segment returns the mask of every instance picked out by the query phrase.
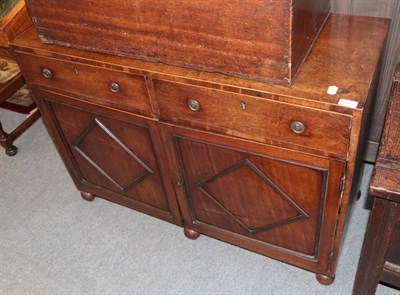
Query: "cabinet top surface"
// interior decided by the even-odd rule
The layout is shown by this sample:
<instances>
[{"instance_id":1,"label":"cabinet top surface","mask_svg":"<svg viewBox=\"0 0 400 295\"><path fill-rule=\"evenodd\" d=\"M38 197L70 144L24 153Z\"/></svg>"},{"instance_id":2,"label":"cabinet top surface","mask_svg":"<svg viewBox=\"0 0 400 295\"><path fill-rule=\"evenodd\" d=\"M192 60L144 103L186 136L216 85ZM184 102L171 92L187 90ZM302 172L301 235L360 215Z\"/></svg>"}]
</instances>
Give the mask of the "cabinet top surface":
<instances>
[{"instance_id":1,"label":"cabinet top surface","mask_svg":"<svg viewBox=\"0 0 400 295\"><path fill-rule=\"evenodd\" d=\"M381 141L380 148L375 167L374 175L371 181L370 190L375 196L383 197L400 203L400 62L396 69L386 118L385 125Z\"/></svg>"},{"instance_id":2,"label":"cabinet top surface","mask_svg":"<svg viewBox=\"0 0 400 295\"><path fill-rule=\"evenodd\" d=\"M31 29L21 35L13 41L14 50L23 51L55 58L59 58L114 68L122 67L126 71L137 71L166 79L170 77L200 81L239 88L252 90L291 98L301 100L303 105L307 105L318 108L336 107L341 99L356 101L358 109L363 109L386 38L390 23L388 19L346 15L332 14L326 24L294 82L291 86L285 86L247 80L228 76L217 73L212 73L162 64L98 53L78 50L66 47L45 44L40 41L35 31ZM327 93L329 86L335 86L339 88L338 93L333 95Z\"/></svg>"}]
</instances>

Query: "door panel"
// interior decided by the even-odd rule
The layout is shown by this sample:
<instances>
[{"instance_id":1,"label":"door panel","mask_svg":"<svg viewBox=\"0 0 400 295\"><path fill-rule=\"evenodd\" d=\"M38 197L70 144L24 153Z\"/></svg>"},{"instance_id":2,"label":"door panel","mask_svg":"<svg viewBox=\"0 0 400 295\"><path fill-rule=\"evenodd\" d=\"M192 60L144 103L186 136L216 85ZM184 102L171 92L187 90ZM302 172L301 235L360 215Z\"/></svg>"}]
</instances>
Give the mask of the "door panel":
<instances>
[{"instance_id":1,"label":"door panel","mask_svg":"<svg viewBox=\"0 0 400 295\"><path fill-rule=\"evenodd\" d=\"M52 119L46 121L54 139L57 143L65 162L79 189L169 221L180 224L181 221L167 167L163 150L156 146L159 142L157 123L149 119L137 116L127 115L118 117L117 111L104 108L53 93L41 92L40 99L45 116Z\"/></svg>"},{"instance_id":2,"label":"door panel","mask_svg":"<svg viewBox=\"0 0 400 295\"><path fill-rule=\"evenodd\" d=\"M345 166L344 162L278 148L270 146L175 126L164 123L162 127L165 141L169 143L171 156L180 174L184 186L175 186L184 219L184 226L199 232L208 234L249 249L275 257L303 267L328 271L329 255L333 242L340 202L340 182Z\"/></svg>"},{"instance_id":3,"label":"door panel","mask_svg":"<svg viewBox=\"0 0 400 295\"><path fill-rule=\"evenodd\" d=\"M123 122L115 119L97 115L63 105L52 103L52 108L79 167L83 180L93 183L168 212L169 208L152 145L149 129L144 125Z\"/></svg>"},{"instance_id":4,"label":"door panel","mask_svg":"<svg viewBox=\"0 0 400 295\"><path fill-rule=\"evenodd\" d=\"M181 156L183 168L186 177L190 203L194 222L200 222L215 226L311 256L315 255L320 210L325 198L326 170L304 166L297 163L289 163L281 160L218 146L185 138L177 138L175 142Z\"/></svg>"}]
</instances>

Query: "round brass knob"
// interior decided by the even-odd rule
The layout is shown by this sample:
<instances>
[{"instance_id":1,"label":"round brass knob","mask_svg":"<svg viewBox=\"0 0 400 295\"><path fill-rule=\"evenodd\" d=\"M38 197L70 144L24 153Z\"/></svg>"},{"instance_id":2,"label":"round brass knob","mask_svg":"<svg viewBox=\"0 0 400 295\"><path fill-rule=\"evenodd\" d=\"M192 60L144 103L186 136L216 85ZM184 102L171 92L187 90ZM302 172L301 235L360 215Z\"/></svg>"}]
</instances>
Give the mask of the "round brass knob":
<instances>
[{"instance_id":1,"label":"round brass knob","mask_svg":"<svg viewBox=\"0 0 400 295\"><path fill-rule=\"evenodd\" d=\"M188 102L188 106L190 110L197 112L201 109L200 103L198 101L191 99Z\"/></svg>"},{"instance_id":2,"label":"round brass knob","mask_svg":"<svg viewBox=\"0 0 400 295\"><path fill-rule=\"evenodd\" d=\"M52 78L52 74L51 70L47 68L43 68L42 72L44 77L48 79Z\"/></svg>"},{"instance_id":3,"label":"round brass knob","mask_svg":"<svg viewBox=\"0 0 400 295\"><path fill-rule=\"evenodd\" d=\"M111 91L114 93L116 93L120 92L120 87L118 83L114 82L110 82L109 86Z\"/></svg>"},{"instance_id":4,"label":"round brass knob","mask_svg":"<svg viewBox=\"0 0 400 295\"><path fill-rule=\"evenodd\" d=\"M298 121L293 121L290 126L292 131L297 134L302 134L304 133L306 128L305 129L305 125L302 122Z\"/></svg>"}]
</instances>

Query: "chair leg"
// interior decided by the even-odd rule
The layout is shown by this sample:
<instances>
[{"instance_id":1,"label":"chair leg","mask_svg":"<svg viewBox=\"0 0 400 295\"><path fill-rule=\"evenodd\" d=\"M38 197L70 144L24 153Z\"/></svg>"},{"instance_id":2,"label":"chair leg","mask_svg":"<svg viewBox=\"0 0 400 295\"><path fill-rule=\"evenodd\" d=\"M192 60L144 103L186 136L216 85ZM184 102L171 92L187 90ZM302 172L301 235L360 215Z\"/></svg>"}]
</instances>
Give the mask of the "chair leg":
<instances>
[{"instance_id":1,"label":"chair leg","mask_svg":"<svg viewBox=\"0 0 400 295\"><path fill-rule=\"evenodd\" d=\"M9 134L4 131L0 121L0 144L4 149L5 147L5 153L9 156L14 156L18 151L17 147L13 145L14 141L31 126L40 118L40 113L38 109L36 109L32 114L15 129Z\"/></svg>"},{"instance_id":2,"label":"chair leg","mask_svg":"<svg viewBox=\"0 0 400 295\"><path fill-rule=\"evenodd\" d=\"M5 149L5 153L9 156L13 156L18 153L16 152L18 151L17 147L13 145L13 141L9 134L7 133L3 130L1 122L0 123L0 145Z\"/></svg>"}]
</instances>

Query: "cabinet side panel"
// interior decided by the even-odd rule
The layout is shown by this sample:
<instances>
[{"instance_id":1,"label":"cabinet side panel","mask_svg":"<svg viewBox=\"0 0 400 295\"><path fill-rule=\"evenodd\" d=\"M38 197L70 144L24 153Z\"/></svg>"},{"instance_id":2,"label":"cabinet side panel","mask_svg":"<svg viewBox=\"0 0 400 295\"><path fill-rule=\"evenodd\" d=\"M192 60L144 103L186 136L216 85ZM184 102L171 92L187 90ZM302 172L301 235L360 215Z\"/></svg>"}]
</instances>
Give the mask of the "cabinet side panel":
<instances>
[{"instance_id":1,"label":"cabinet side panel","mask_svg":"<svg viewBox=\"0 0 400 295\"><path fill-rule=\"evenodd\" d=\"M295 75L307 56L318 36L330 13L330 0L295 0L293 10L292 45L292 74Z\"/></svg>"}]
</instances>

